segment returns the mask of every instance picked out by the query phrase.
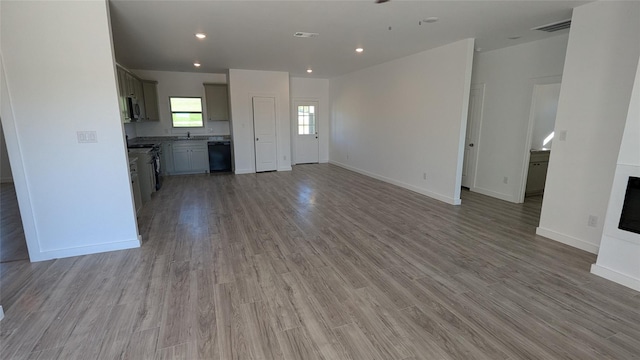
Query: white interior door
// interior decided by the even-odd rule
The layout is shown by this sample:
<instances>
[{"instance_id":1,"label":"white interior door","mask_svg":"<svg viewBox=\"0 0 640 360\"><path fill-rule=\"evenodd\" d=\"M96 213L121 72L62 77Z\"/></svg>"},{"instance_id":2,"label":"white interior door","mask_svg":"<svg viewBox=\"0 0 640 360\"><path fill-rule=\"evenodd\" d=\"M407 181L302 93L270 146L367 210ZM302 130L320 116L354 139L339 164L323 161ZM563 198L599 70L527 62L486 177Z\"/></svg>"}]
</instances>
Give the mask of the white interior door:
<instances>
[{"instance_id":1,"label":"white interior door","mask_svg":"<svg viewBox=\"0 0 640 360\"><path fill-rule=\"evenodd\" d=\"M275 98L269 97L253 97L254 132L256 167L256 172L260 172L277 170L276 131L275 102Z\"/></svg>"},{"instance_id":2,"label":"white interior door","mask_svg":"<svg viewBox=\"0 0 640 360\"><path fill-rule=\"evenodd\" d=\"M479 129L481 123L482 117L484 97L484 84L480 84L472 87L470 92L469 109L465 141L465 147L463 163L462 180L462 187L472 188L474 187L476 166L477 160Z\"/></svg>"},{"instance_id":3,"label":"white interior door","mask_svg":"<svg viewBox=\"0 0 640 360\"><path fill-rule=\"evenodd\" d=\"M296 127L295 132L296 136L295 147L295 160L297 164L310 163L319 163L318 117L318 102L312 101L298 101L294 103L295 108L294 112L296 117Z\"/></svg>"}]
</instances>

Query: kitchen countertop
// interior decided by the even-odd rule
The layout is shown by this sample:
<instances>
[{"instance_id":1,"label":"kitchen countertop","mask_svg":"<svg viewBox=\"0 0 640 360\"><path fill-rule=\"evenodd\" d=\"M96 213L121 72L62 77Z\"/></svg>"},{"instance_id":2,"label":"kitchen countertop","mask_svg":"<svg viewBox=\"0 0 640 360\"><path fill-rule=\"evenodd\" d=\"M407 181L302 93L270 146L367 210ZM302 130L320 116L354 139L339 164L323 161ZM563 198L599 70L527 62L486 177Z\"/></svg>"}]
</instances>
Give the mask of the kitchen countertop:
<instances>
[{"instance_id":1,"label":"kitchen countertop","mask_svg":"<svg viewBox=\"0 0 640 360\"><path fill-rule=\"evenodd\" d=\"M142 144L149 144L147 143L158 144L168 141L198 140L213 141L230 141L231 139L230 135L194 135L188 138L185 136L163 136L141 137L137 137L129 140L128 143L129 145Z\"/></svg>"}]
</instances>

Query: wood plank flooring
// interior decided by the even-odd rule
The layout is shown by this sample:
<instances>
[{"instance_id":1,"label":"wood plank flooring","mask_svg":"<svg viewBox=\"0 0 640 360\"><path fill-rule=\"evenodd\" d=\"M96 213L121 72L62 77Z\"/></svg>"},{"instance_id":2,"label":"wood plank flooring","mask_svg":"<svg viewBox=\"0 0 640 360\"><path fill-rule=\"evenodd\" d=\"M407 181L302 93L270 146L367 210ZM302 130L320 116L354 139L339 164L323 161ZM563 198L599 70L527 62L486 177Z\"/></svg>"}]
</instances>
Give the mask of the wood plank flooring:
<instances>
[{"instance_id":1,"label":"wood plank flooring","mask_svg":"<svg viewBox=\"0 0 640 360\"><path fill-rule=\"evenodd\" d=\"M142 248L38 263L23 261L0 264L0 301L7 315L0 323L0 358L5 359L341 359L504 359L640 359L640 294L588 273L595 256L534 235L541 203L512 204L465 191L462 206L452 206L335 166L325 164L296 166L292 172L239 175L170 176L144 209L138 222L145 241Z\"/></svg>"}]
</instances>

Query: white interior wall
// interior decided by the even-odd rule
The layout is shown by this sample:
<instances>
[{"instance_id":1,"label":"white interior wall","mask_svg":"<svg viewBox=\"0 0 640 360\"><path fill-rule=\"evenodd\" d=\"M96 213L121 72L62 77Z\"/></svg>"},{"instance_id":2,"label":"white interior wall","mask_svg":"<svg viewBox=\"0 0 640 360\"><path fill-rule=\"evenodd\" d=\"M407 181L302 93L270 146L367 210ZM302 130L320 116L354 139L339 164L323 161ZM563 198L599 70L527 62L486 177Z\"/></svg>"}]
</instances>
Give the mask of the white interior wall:
<instances>
[{"instance_id":1,"label":"white interior wall","mask_svg":"<svg viewBox=\"0 0 640 360\"><path fill-rule=\"evenodd\" d=\"M0 23L2 35L0 46L2 61L1 102L2 120L30 257L34 261L135 247L139 245L122 124L120 120L117 96L116 77L110 33L107 5L105 1L69 2L25 2L3 1L0 5ZM78 143L76 131L96 131L97 143Z\"/></svg>"},{"instance_id":2,"label":"white interior wall","mask_svg":"<svg viewBox=\"0 0 640 360\"><path fill-rule=\"evenodd\" d=\"M292 77L290 80L290 90L292 103L297 100L311 100L318 101L318 115L317 119L319 143L319 163L325 163L329 161L329 79L298 78ZM296 111L292 107L291 114L292 132L293 136L292 140L292 144L295 144L295 139ZM294 164L295 162L295 146L292 145L292 158Z\"/></svg>"},{"instance_id":3,"label":"white interior wall","mask_svg":"<svg viewBox=\"0 0 640 360\"><path fill-rule=\"evenodd\" d=\"M540 222L536 233L597 254L603 231L603 225L629 105L640 49L640 3L600 1L574 8L555 129L556 135L566 131L566 141L556 140L551 153ZM587 226L591 215L597 218L595 227Z\"/></svg>"},{"instance_id":4,"label":"white interior wall","mask_svg":"<svg viewBox=\"0 0 640 360\"><path fill-rule=\"evenodd\" d=\"M13 178L12 176L8 154L6 144L4 132L0 125L0 182L13 182Z\"/></svg>"},{"instance_id":5,"label":"white interior wall","mask_svg":"<svg viewBox=\"0 0 640 360\"><path fill-rule=\"evenodd\" d=\"M257 96L274 97L276 109L277 167L279 171L291 170L290 107L289 74L285 72L248 70L229 69L229 75L230 97L234 153L235 165L235 173L238 174L255 172L255 159L253 123L253 112L252 97Z\"/></svg>"},{"instance_id":6,"label":"white interior wall","mask_svg":"<svg viewBox=\"0 0 640 360\"><path fill-rule=\"evenodd\" d=\"M522 189L524 169L528 166L526 155L530 149L526 143L532 98L534 85L561 81L568 38L566 34L542 40L526 43L492 51L476 53L474 61L472 84L485 84L483 113L477 145L478 154L475 187L470 190L512 202L519 202ZM507 176L507 184L503 181Z\"/></svg>"},{"instance_id":7,"label":"white interior wall","mask_svg":"<svg viewBox=\"0 0 640 360\"><path fill-rule=\"evenodd\" d=\"M640 291L640 234L618 229L629 176L640 177L640 58L639 60L632 95L621 145L604 227L602 239L596 264L592 265L591 272L634 289Z\"/></svg>"},{"instance_id":8,"label":"white interior wall","mask_svg":"<svg viewBox=\"0 0 640 360\"><path fill-rule=\"evenodd\" d=\"M469 97L474 39L467 39L358 71L330 80L331 118L330 161L336 164L415 191L451 204L459 204L464 138Z\"/></svg>"},{"instance_id":9,"label":"white interior wall","mask_svg":"<svg viewBox=\"0 0 640 360\"><path fill-rule=\"evenodd\" d=\"M555 124L555 120L557 113L557 108L561 86L560 82L555 84L551 84L535 85L532 103L533 125L531 140L531 150L551 149L553 143ZM545 143L548 138L549 140Z\"/></svg>"},{"instance_id":10,"label":"white interior wall","mask_svg":"<svg viewBox=\"0 0 640 360\"><path fill-rule=\"evenodd\" d=\"M181 96L190 97L201 97L203 102L203 115L206 120L206 105L204 83L227 83L227 78L226 74L213 73L199 73L159 71L145 70L131 70L139 77L146 80L154 80L158 82L158 101L160 120L159 122L140 122L134 124L137 136L159 136L186 135L188 131L193 135L230 135L230 126L228 121L210 121L204 120L204 128L172 128L171 115L169 103L169 97Z\"/></svg>"}]
</instances>

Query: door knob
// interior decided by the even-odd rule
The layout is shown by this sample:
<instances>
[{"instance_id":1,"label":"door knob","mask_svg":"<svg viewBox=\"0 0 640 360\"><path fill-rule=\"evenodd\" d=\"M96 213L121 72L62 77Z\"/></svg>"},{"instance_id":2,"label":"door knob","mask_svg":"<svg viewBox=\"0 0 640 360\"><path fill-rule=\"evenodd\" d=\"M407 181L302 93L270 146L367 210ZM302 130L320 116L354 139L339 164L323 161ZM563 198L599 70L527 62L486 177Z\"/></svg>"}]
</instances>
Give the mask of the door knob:
<instances>
[{"instance_id":1,"label":"door knob","mask_svg":"<svg viewBox=\"0 0 640 360\"><path fill-rule=\"evenodd\" d=\"M256 141L259 141L259 138L256 138Z\"/></svg>"},{"instance_id":2,"label":"door knob","mask_svg":"<svg viewBox=\"0 0 640 360\"><path fill-rule=\"evenodd\" d=\"M470 142L469 147L474 147L474 145L475 144L471 143Z\"/></svg>"}]
</instances>

